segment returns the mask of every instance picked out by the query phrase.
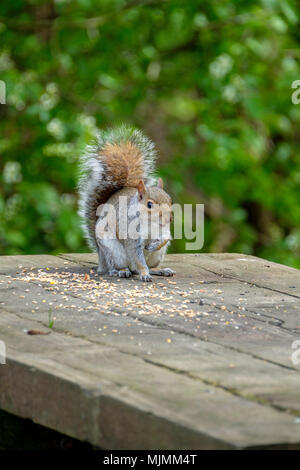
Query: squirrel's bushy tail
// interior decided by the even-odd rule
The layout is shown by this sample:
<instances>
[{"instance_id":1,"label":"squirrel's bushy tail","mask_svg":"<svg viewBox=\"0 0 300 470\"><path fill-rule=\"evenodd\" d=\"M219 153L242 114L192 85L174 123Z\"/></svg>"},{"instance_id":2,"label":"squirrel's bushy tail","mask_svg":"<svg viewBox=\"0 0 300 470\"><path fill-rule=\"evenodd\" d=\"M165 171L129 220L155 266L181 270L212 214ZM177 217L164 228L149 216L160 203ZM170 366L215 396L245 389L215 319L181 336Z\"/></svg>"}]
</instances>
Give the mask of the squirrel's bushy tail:
<instances>
[{"instance_id":1,"label":"squirrel's bushy tail","mask_svg":"<svg viewBox=\"0 0 300 470\"><path fill-rule=\"evenodd\" d=\"M86 150L81 159L80 168L81 172L79 180L79 213L82 219L82 224L85 235L91 248L95 249L97 247L95 237L96 211L98 206L105 203L113 193L125 187L137 187L140 180L144 180L146 184L151 184L151 180L154 176L156 153L153 142L144 135L140 130L124 125L104 131L98 132L93 143L87 146Z\"/></svg>"}]
</instances>

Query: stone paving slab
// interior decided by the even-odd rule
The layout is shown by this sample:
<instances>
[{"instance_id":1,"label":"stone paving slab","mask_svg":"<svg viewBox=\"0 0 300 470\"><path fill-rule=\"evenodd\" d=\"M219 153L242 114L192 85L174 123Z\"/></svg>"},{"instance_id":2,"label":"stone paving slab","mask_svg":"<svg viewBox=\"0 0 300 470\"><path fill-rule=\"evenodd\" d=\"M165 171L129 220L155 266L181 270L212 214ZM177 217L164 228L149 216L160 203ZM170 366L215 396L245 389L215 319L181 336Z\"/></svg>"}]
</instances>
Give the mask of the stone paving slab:
<instances>
[{"instance_id":1,"label":"stone paving slab","mask_svg":"<svg viewBox=\"0 0 300 470\"><path fill-rule=\"evenodd\" d=\"M291 362L292 342L299 338L300 313L300 274L297 270L256 258L236 254L214 255L169 255L165 263L177 271L175 278L156 278L152 284L145 284L136 279L118 279L95 275L95 254L64 254L57 257L45 256L0 257L0 339L7 343L7 365L0 365L0 408L81 440L109 449L162 449L284 447L300 448L300 432L299 367ZM29 335L27 330L41 330L49 335Z\"/></svg>"}]
</instances>

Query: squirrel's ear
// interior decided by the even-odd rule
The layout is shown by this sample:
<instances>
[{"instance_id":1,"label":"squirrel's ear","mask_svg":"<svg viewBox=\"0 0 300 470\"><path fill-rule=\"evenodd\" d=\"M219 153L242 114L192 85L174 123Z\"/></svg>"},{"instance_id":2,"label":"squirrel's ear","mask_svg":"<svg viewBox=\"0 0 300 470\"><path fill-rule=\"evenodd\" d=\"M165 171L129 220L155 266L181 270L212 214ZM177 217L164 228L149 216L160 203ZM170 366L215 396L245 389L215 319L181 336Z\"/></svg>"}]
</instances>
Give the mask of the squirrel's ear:
<instances>
[{"instance_id":1,"label":"squirrel's ear","mask_svg":"<svg viewBox=\"0 0 300 470\"><path fill-rule=\"evenodd\" d=\"M158 178L158 181L157 186L161 189L163 189L163 185L164 186L162 178Z\"/></svg>"},{"instance_id":2,"label":"squirrel's ear","mask_svg":"<svg viewBox=\"0 0 300 470\"><path fill-rule=\"evenodd\" d=\"M146 188L144 183L141 179L138 184L138 195L140 200L142 199L146 191Z\"/></svg>"}]
</instances>

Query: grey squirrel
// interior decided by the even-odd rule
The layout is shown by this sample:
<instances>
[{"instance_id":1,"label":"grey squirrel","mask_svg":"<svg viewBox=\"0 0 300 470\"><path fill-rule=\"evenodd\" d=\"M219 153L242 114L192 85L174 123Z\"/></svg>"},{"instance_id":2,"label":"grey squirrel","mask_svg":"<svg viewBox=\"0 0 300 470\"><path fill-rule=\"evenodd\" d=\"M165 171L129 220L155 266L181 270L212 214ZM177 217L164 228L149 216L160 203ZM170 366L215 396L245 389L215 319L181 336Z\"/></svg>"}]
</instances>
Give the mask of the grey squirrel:
<instances>
[{"instance_id":1,"label":"grey squirrel","mask_svg":"<svg viewBox=\"0 0 300 470\"><path fill-rule=\"evenodd\" d=\"M91 248L97 251L99 260L98 273L112 276L129 277L133 274L139 274L141 280L148 282L152 280L152 275L171 276L176 272L168 268L158 268L165 254L171 238L170 225L172 214L172 199L163 189L163 181L159 178L157 182L154 177L156 152L153 142L144 135L142 131L124 125L104 131L98 132L92 144L87 147L85 152L81 159L79 185L79 213L82 219L84 232ZM115 220L109 218L113 213ZM122 205L126 200L126 206Z\"/></svg>"}]
</instances>

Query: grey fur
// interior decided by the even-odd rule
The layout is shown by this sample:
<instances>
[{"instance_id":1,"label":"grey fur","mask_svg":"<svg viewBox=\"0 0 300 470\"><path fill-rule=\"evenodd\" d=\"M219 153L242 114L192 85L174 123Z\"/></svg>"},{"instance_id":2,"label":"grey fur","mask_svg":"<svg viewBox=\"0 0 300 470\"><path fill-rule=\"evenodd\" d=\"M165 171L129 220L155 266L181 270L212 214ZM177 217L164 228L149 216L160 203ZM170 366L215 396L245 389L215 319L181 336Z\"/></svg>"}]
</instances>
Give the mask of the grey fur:
<instances>
[{"instance_id":1,"label":"grey fur","mask_svg":"<svg viewBox=\"0 0 300 470\"><path fill-rule=\"evenodd\" d=\"M145 184L152 185L155 180L155 172L156 152L154 144L150 139L145 136L141 130L123 124L121 126L103 131L97 133L92 143L86 147L84 154L80 157L80 173L78 186L79 196L79 214L81 218L83 231L89 245L93 250L97 250L97 244L95 238L95 234L91 229L87 216L90 207L95 199L96 189L105 192L108 187L114 187L114 182L105 175L105 167L101 159L101 151L107 143L113 144L117 144L124 141L130 141L140 149L143 160L144 176Z\"/></svg>"},{"instance_id":2,"label":"grey fur","mask_svg":"<svg viewBox=\"0 0 300 470\"><path fill-rule=\"evenodd\" d=\"M87 147L85 152L80 161L80 175L78 187L79 191L79 211L82 221L82 226L90 247L98 252L99 262L98 273L127 278L134 274L139 274L141 280L147 282L152 280L151 274L163 276L170 276L174 274L169 268L157 269L167 250L168 243L158 249L162 240L143 240L140 228L140 238L124 238L121 233L116 232L116 242L108 242L106 237L96 236L101 233L101 221L105 221L108 211L102 212L107 198L116 209L120 207L120 196L125 194L128 199L127 214L128 224L141 216L138 210L134 215L129 212L138 201L137 189L132 187L120 188L113 179L108 177L104 157L100 155L102 150L108 143L115 144L129 141L139 149L142 156L143 173L142 177L149 191L161 197L162 201L170 199L168 195L155 186L155 168L156 152L153 143L141 131L124 125L116 128L97 133L93 143ZM98 213L98 227L92 229ZM98 211L96 205L100 206Z\"/></svg>"}]
</instances>

